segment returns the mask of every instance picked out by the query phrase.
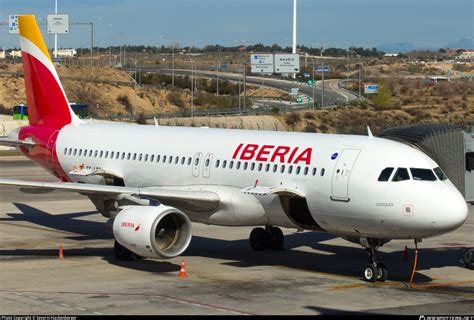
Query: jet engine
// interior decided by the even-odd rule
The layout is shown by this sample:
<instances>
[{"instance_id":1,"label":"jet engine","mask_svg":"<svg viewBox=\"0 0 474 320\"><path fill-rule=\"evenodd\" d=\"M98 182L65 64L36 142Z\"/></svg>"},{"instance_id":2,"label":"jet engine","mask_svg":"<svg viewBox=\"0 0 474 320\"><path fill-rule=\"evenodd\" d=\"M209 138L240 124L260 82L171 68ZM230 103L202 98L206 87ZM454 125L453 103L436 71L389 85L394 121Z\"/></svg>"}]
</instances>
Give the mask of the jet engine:
<instances>
[{"instance_id":1,"label":"jet engine","mask_svg":"<svg viewBox=\"0 0 474 320\"><path fill-rule=\"evenodd\" d=\"M182 212L175 208L163 205L157 206L128 206L123 208L118 214L113 221L113 233L115 238L119 244L136 254L142 257L155 258L173 258L183 253L189 245L192 237L192 227L191 222L187 216Z\"/></svg>"}]
</instances>

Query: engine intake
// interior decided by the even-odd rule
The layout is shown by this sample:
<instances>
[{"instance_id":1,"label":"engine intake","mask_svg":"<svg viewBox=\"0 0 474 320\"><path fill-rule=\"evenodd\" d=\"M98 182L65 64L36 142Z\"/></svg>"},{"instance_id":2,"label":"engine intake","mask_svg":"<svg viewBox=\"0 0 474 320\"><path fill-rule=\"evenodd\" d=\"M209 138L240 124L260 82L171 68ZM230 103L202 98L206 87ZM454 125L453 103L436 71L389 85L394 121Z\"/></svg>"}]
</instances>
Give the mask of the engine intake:
<instances>
[{"instance_id":1,"label":"engine intake","mask_svg":"<svg viewBox=\"0 0 474 320\"><path fill-rule=\"evenodd\" d=\"M187 216L178 209L163 205L158 206L128 206L121 210L113 221L113 233L116 240L124 247L138 255L151 258L173 258L183 253L189 245L192 237L192 227L191 222Z\"/></svg>"}]
</instances>

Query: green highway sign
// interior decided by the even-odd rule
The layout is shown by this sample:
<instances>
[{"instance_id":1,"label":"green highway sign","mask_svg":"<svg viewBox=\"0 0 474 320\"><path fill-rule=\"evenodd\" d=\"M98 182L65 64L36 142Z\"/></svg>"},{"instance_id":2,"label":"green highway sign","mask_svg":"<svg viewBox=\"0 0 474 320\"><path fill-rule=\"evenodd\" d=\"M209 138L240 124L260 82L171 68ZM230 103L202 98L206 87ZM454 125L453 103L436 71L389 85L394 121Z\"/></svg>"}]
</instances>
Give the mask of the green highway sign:
<instances>
[{"instance_id":1,"label":"green highway sign","mask_svg":"<svg viewBox=\"0 0 474 320\"><path fill-rule=\"evenodd\" d=\"M303 103L302 102L302 98L301 97L297 97L296 102L299 104Z\"/></svg>"},{"instance_id":2,"label":"green highway sign","mask_svg":"<svg viewBox=\"0 0 474 320\"><path fill-rule=\"evenodd\" d=\"M307 82L308 86L309 84L310 86L315 84L315 81L313 80L308 80Z\"/></svg>"}]
</instances>

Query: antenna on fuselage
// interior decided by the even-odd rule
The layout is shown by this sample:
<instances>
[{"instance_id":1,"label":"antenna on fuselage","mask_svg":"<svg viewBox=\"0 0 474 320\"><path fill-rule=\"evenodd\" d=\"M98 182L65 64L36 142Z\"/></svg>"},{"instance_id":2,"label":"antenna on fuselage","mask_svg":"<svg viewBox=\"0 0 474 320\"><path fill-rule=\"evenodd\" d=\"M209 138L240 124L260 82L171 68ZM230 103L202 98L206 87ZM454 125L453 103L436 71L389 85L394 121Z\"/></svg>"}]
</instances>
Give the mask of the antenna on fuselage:
<instances>
[{"instance_id":1,"label":"antenna on fuselage","mask_svg":"<svg viewBox=\"0 0 474 320\"><path fill-rule=\"evenodd\" d=\"M367 126L369 140L370 139L374 138L373 137L373 135L371 131L369 126Z\"/></svg>"}]
</instances>

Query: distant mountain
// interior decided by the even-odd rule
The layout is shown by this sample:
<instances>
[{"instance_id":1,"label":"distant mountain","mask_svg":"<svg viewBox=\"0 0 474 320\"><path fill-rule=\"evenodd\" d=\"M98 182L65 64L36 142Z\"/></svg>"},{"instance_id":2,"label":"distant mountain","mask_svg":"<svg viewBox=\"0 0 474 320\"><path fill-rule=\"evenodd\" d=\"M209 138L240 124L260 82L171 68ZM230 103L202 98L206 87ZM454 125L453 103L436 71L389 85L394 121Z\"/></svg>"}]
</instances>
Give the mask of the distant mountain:
<instances>
[{"instance_id":1,"label":"distant mountain","mask_svg":"<svg viewBox=\"0 0 474 320\"><path fill-rule=\"evenodd\" d=\"M465 37L455 42L452 42L447 45L446 44L446 48L458 49L462 48L463 49L474 49L474 41L473 37Z\"/></svg>"},{"instance_id":2,"label":"distant mountain","mask_svg":"<svg viewBox=\"0 0 474 320\"><path fill-rule=\"evenodd\" d=\"M398 52L405 53L411 51L415 49L416 49L416 45L409 43L391 43L387 44L382 44L376 47L377 51L382 51L388 53L400 53Z\"/></svg>"}]
</instances>

